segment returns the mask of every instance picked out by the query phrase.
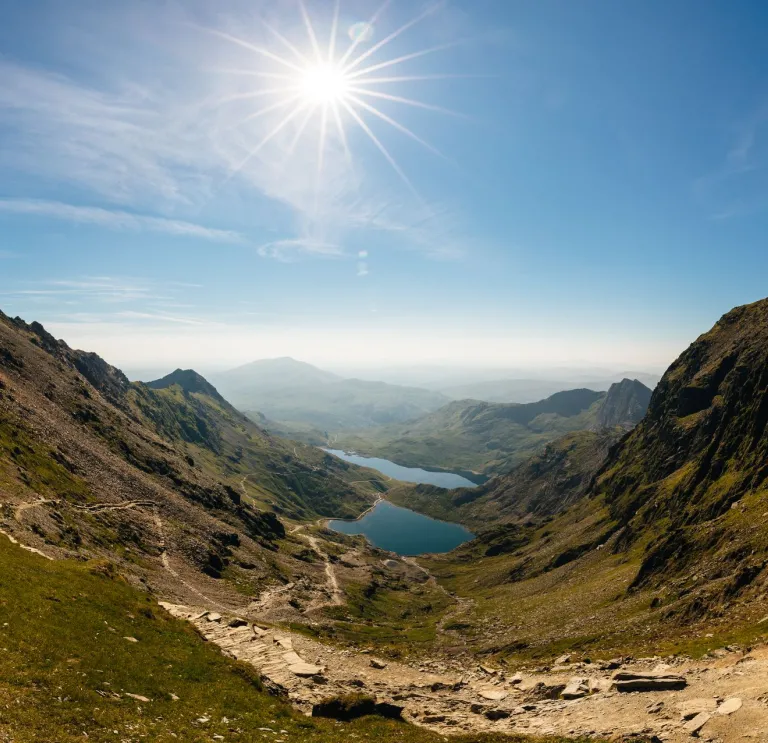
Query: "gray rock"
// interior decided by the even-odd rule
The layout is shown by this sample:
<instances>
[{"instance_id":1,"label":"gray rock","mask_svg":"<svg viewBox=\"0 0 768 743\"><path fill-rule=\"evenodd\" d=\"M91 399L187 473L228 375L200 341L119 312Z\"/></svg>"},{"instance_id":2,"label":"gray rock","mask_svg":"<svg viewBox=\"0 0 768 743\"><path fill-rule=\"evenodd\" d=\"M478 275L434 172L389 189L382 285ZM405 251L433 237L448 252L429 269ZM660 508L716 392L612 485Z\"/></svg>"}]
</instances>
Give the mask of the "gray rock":
<instances>
[{"instance_id":1,"label":"gray rock","mask_svg":"<svg viewBox=\"0 0 768 743\"><path fill-rule=\"evenodd\" d=\"M664 673L660 674L654 673L619 671L613 675L613 686L616 690L621 692L679 690L688 686L685 678L677 675Z\"/></svg>"},{"instance_id":2,"label":"gray rock","mask_svg":"<svg viewBox=\"0 0 768 743\"><path fill-rule=\"evenodd\" d=\"M486 689L479 692L479 695L485 699L492 701L501 701L508 696L507 692L500 690L490 689Z\"/></svg>"},{"instance_id":3,"label":"gray rock","mask_svg":"<svg viewBox=\"0 0 768 743\"><path fill-rule=\"evenodd\" d=\"M711 714L706 712L702 712L686 723L682 728L692 735L697 735L708 721L711 719Z\"/></svg>"},{"instance_id":4,"label":"gray rock","mask_svg":"<svg viewBox=\"0 0 768 743\"><path fill-rule=\"evenodd\" d=\"M589 693L589 688L587 679L583 678L572 678L560 695L562 699L567 700L579 699L588 695Z\"/></svg>"},{"instance_id":5,"label":"gray rock","mask_svg":"<svg viewBox=\"0 0 768 743\"><path fill-rule=\"evenodd\" d=\"M716 701L712 698L694 698L680 702L677 707L683 719L687 721L692 719L703 712L713 712L717 706Z\"/></svg>"},{"instance_id":6,"label":"gray rock","mask_svg":"<svg viewBox=\"0 0 768 743\"><path fill-rule=\"evenodd\" d=\"M301 677L308 678L321 675L323 670L322 667L303 662L295 663L288 666L288 670L295 675Z\"/></svg>"},{"instance_id":7,"label":"gray rock","mask_svg":"<svg viewBox=\"0 0 768 743\"><path fill-rule=\"evenodd\" d=\"M383 670L387 668L387 664L384 662L373 657L370 661L370 666L375 669L379 670Z\"/></svg>"}]
</instances>

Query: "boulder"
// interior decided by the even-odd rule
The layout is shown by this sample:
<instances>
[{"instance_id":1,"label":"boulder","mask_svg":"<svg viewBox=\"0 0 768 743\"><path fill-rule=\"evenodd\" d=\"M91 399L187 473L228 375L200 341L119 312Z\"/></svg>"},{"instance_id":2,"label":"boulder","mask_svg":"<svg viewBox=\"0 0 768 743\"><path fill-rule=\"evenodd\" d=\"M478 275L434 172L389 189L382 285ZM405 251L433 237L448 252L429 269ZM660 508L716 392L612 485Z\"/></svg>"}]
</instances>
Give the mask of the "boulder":
<instances>
[{"instance_id":1,"label":"boulder","mask_svg":"<svg viewBox=\"0 0 768 743\"><path fill-rule=\"evenodd\" d=\"M563 665L570 664L572 660L572 656L568 653L557 658L554 662L555 665Z\"/></svg>"},{"instance_id":2,"label":"boulder","mask_svg":"<svg viewBox=\"0 0 768 743\"><path fill-rule=\"evenodd\" d=\"M561 693L561 699L568 700L578 699L587 696L590 692L587 679L583 678L572 678Z\"/></svg>"},{"instance_id":3,"label":"boulder","mask_svg":"<svg viewBox=\"0 0 768 743\"><path fill-rule=\"evenodd\" d=\"M689 720L704 712L713 712L717 706L716 701L712 698L695 698L682 701L676 707L685 721Z\"/></svg>"},{"instance_id":4,"label":"boulder","mask_svg":"<svg viewBox=\"0 0 768 743\"><path fill-rule=\"evenodd\" d=\"M375 658L370 659L370 666L375 669L379 670L383 670L387 668L387 664L386 663Z\"/></svg>"},{"instance_id":5,"label":"boulder","mask_svg":"<svg viewBox=\"0 0 768 743\"><path fill-rule=\"evenodd\" d=\"M204 615L208 622L216 623L221 621L222 617L221 614L214 612L209 612Z\"/></svg>"},{"instance_id":6,"label":"boulder","mask_svg":"<svg viewBox=\"0 0 768 743\"><path fill-rule=\"evenodd\" d=\"M147 703L150 702L150 699L144 696L130 693L125 693L125 696L135 700L141 702Z\"/></svg>"},{"instance_id":7,"label":"boulder","mask_svg":"<svg viewBox=\"0 0 768 743\"><path fill-rule=\"evenodd\" d=\"M621 692L681 690L687 686L687 682L684 677L672 674L662 673L650 673L619 671L613 675L613 688Z\"/></svg>"},{"instance_id":8,"label":"boulder","mask_svg":"<svg viewBox=\"0 0 768 743\"><path fill-rule=\"evenodd\" d=\"M288 666L288 670L298 677L309 678L314 676L318 676L325 670L320 666L313 665L302 661L302 662L292 664Z\"/></svg>"},{"instance_id":9,"label":"boulder","mask_svg":"<svg viewBox=\"0 0 768 743\"><path fill-rule=\"evenodd\" d=\"M484 689L479 692L479 695L483 698L492 701L501 701L508 696L507 692L501 690L495 689Z\"/></svg>"}]
</instances>

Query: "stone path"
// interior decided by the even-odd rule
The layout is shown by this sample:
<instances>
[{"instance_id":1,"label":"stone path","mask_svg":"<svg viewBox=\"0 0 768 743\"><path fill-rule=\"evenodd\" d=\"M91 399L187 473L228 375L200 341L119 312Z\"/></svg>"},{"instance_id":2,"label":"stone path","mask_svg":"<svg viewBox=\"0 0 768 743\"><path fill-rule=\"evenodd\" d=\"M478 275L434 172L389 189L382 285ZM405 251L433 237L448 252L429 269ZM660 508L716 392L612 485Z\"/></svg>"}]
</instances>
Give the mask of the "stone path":
<instances>
[{"instance_id":1,"label":"stone path","mask_svg":"<svg viewBox=\"0 0 768 743\"><path fill-rule=\"evenodd\" d=\"M763 647L747 653L734 649L702 662L679 658L664 663L660 658L642 659L630 663L576 664L563 663L545 671L531 671L509 676L498 670L481 666L463 667L448 660L413 665L376 659L368 653L325 645L301 635L261 627L238 617L208 611L203 607L162 604L173 615L191 621L205 639L217 644L224 652L257 668L269 688L288 697L302 711L311 715L314 706L338 696L361 692L382 703L400 707L405 720L445 733L491 732L601 736L643 735L672 743L699 740L768 742L768 648Z\"/></svg>"}]
</instances>

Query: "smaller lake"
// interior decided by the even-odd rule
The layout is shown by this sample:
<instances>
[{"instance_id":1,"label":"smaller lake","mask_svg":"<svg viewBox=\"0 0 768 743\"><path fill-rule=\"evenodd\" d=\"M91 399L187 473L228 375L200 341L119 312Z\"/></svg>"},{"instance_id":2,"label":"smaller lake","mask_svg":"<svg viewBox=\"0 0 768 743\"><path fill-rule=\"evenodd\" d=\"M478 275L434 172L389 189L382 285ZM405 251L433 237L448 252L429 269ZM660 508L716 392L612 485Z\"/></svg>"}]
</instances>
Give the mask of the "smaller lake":
<instances>
[{"instance_id":1,"label":"smaller lake","mask_svg":"<svg viewBox=\"0 0 768 743\"><path fill-rule=\"evenodd\" d=\"M362 456L354 454L349 454L341 450L324 449L329 453L351 463L375 469L392 478L406 482L429 484L449 489L462 487L475 488L476 484L460 475L449 472L434 472L418 468L404 467L386 459Z\"/></svg>"},{"instance_id":2,"label":"smaller lake","mask_svg":"<svg viewBox=\"0 0 768 743\"><path fill-rule=\"evenodd\" d=\"M386 501L381 501L360 519L356 521L333 520L329 522L329 528L348 535L363 535L376 547L406 556L413 556L428 553L442 553L447 552L474 538L473 534L461 525L436 520L424 515L392 504Z\"/></svg>"}]
</instances>

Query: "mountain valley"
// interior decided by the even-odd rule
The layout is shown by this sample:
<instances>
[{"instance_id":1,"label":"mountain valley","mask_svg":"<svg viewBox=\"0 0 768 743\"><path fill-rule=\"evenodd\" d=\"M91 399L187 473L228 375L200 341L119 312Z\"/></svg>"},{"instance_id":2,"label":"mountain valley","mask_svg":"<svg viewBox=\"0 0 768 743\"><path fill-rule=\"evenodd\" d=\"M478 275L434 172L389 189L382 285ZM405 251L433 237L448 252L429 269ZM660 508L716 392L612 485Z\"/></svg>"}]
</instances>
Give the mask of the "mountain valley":
<instances>
[{"instance_id":1,"label":"mountain valley","mask_svg":"<svg viewBox=\"0 0 768 743\"><path fill-rule=\"evenodd\" d=\"M649 702L671 709L707 694L703 678L719 678L717 691L745 698L745 710L709 715L700 728L732 739L734 719L759 730L768 712L736 671L753 680L766 662L761 650L748 649L768 637L764 583L768 554L761 527L767 497L764 485L766 301L729 312L670 367L653 394L638 381L617 382L607 393L576 389L533 404L452 403L434 413L455 446L489 440L502 423L542 435L497 465L501 473L477 488L453 490L395 482L314 447L271 434L234 408L213 384L189 369L146 384L134 383L94 354L73 350L37 325L0 316L0 472L5 592L38 616L39 647L51 644L43 629L71 619L50 610L63 600L66 581L81 586L84 629L105 616L111 658L123 658L128 647L145 664L143 643L201 653L209 682L280 711L286 730L300 723L284 702L242 686L244 663L272 690L314 716L329 704L343 718L348 701L417 724L413 728L367 716L344 734L427 742L433 733L634 736L684 741L686 719L648 713ZM357 518L381 498L472 529L478 537L447 554L402 558L326 528L329 518ZM83 695L112 696L125 725L138 708L198 692L159 674L154 686L139 683L127 659L112 691L95 683ZM171 740L171 731L202 740L213 717L265 720L196 700L194 725L165 710L155 740ZM651 690L646 701L612 692L618 673L659 677L662 662L671 676L688 678L683 691ZM30 717L29 729L70 740L77 734L68 721ZM63 653L89 663L88 676L107 663L69 645L54 653L57 669L67 666ZM196 637L169 616L185 620L225 653L192 649ZM16 577L40 571L42 593L24 592ZM25 677L12 675L29 699L50 699ZM293 734L322 741L326 730L320 722ZM560 695L577 678L586 679L571 699ZM88 727L88 737L107 740L100 728ZM154 606L148 615L134 608L138 601Z\"/></svg>"},{"instance_id":2,"label":"mountain valley","mask_svg":"<svg viewBox=\"0 0 768 743\"><path fill-rule=\"evenodd\" d=\"M456 469L487 475L503 474L535 453L548 443L569 432L617 427L630 428L644 416L652 392L639 381L625 379L604 392L581 389L559 392L544 400L525 404L496 404L468 400L453 402L435 412L410 422L337 436L336 445L368 455L385 457L405 466L415 466Z\"/></svg>"}]
</instances>

